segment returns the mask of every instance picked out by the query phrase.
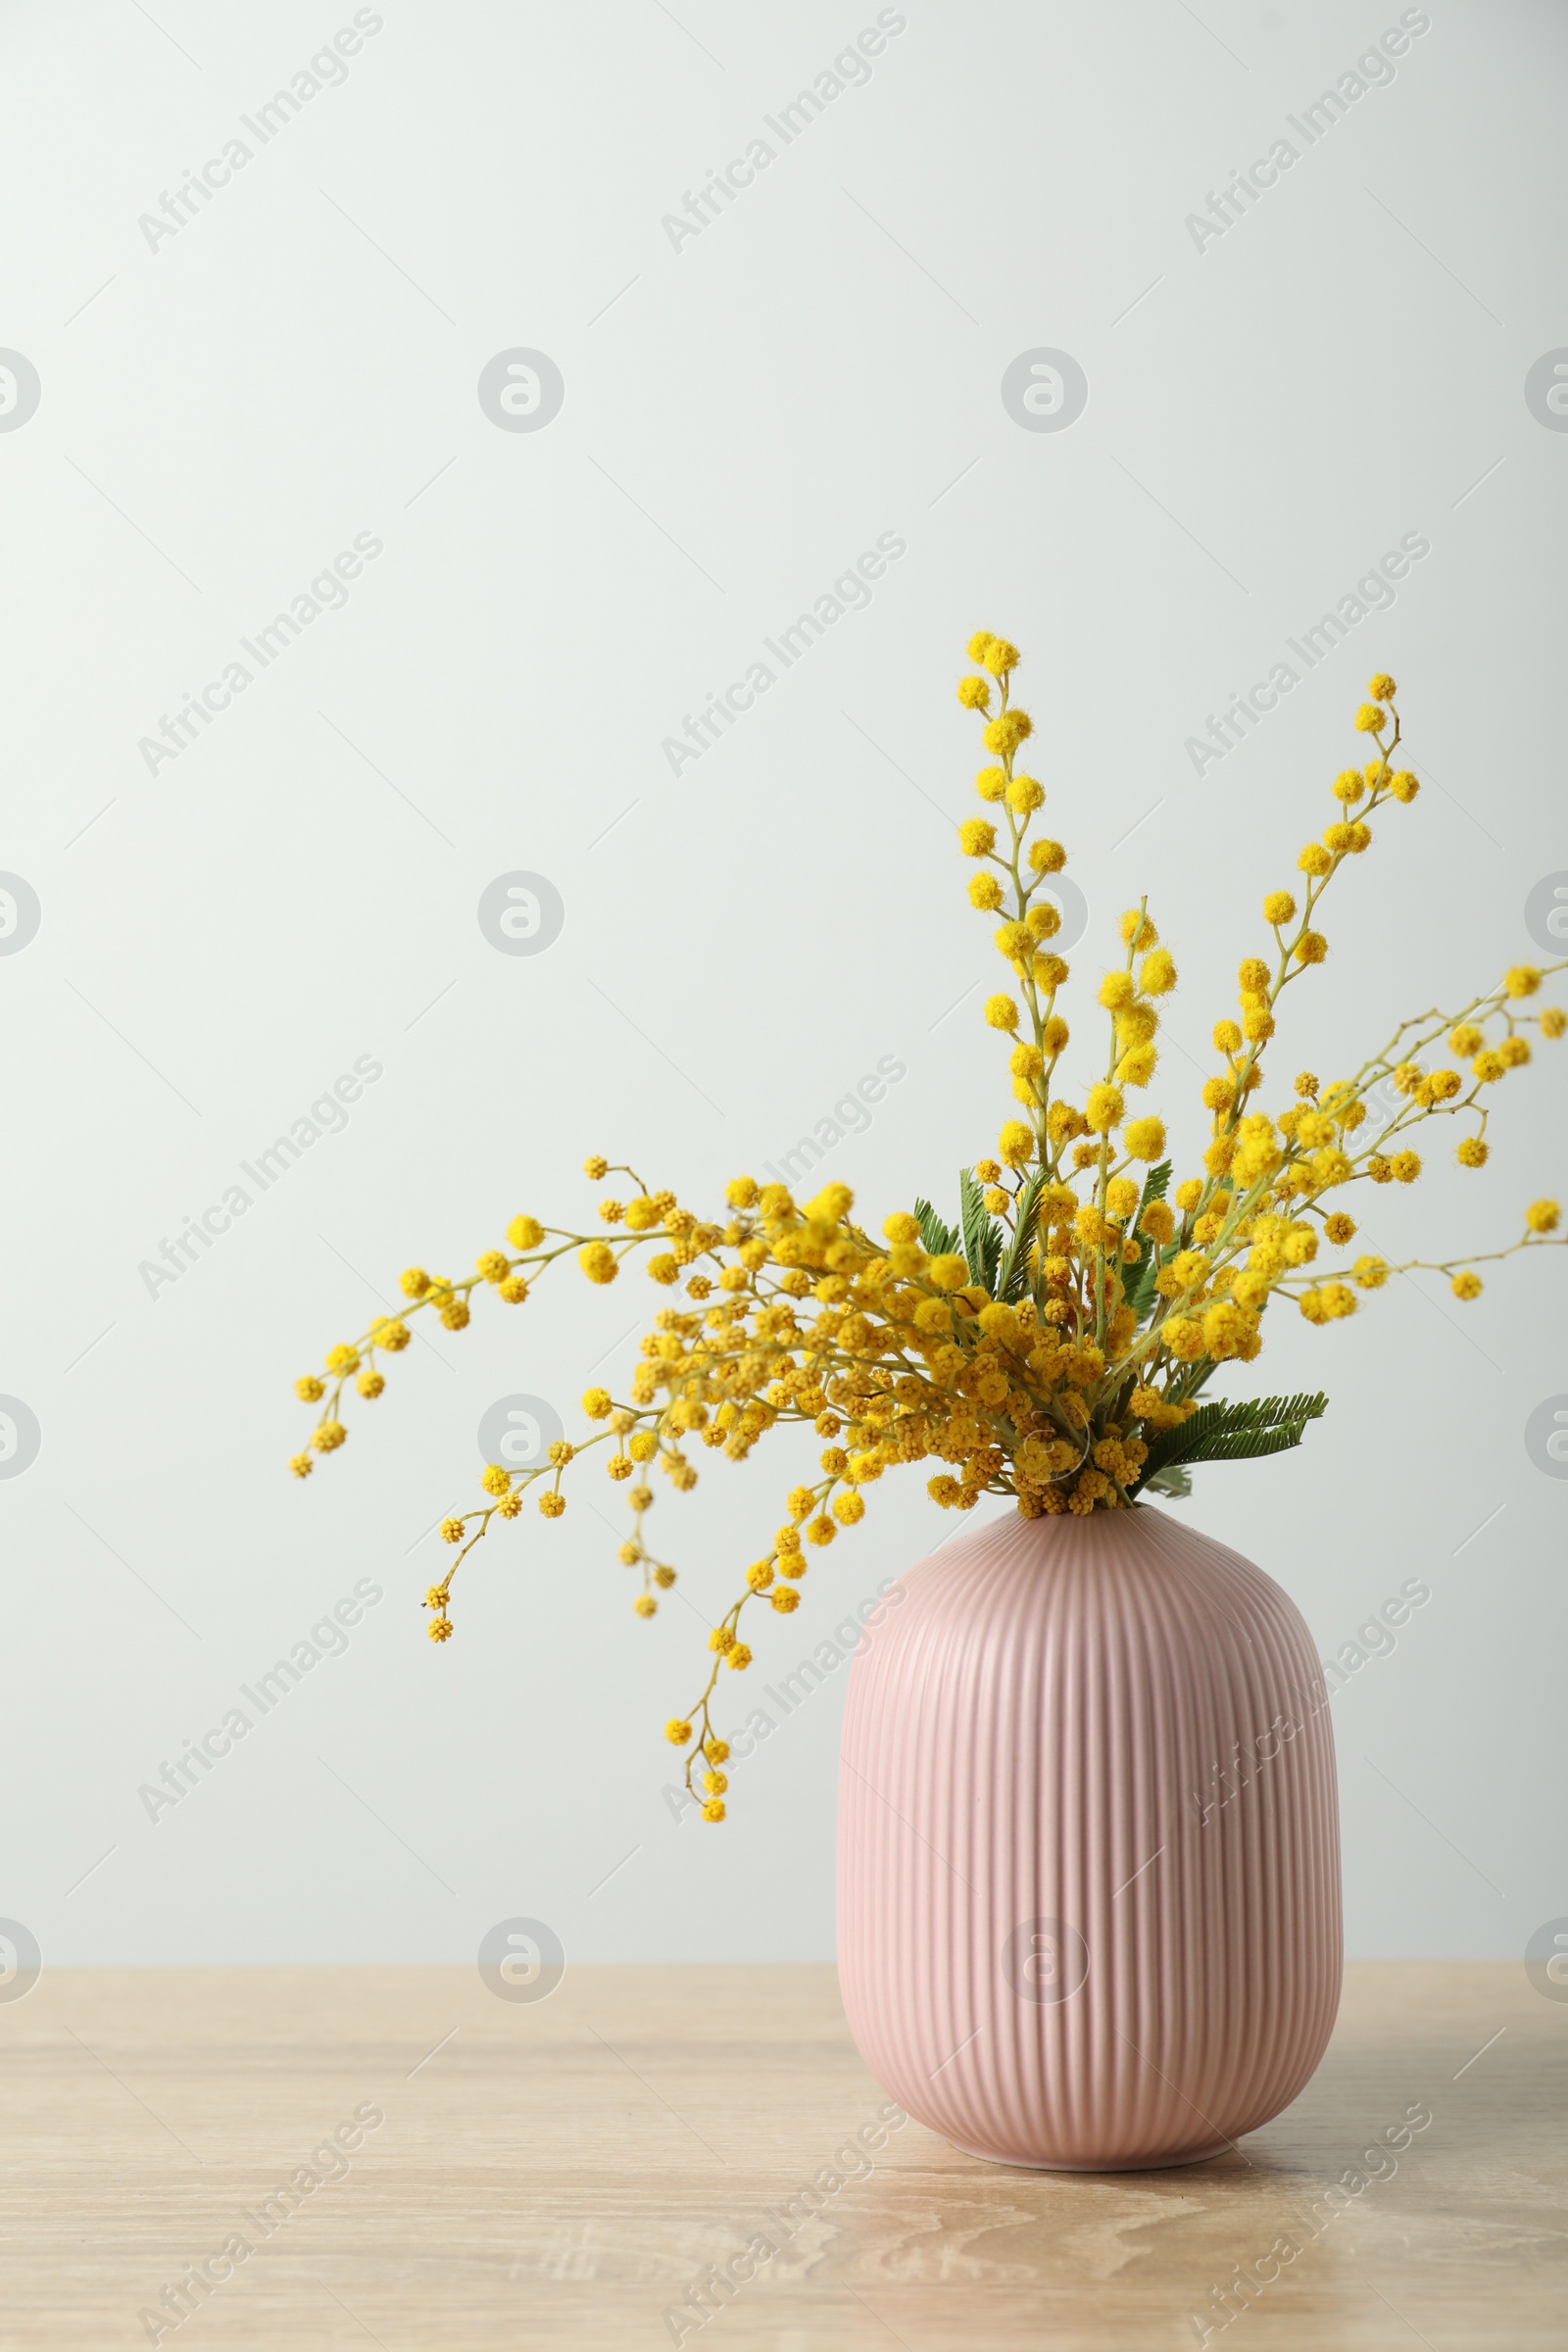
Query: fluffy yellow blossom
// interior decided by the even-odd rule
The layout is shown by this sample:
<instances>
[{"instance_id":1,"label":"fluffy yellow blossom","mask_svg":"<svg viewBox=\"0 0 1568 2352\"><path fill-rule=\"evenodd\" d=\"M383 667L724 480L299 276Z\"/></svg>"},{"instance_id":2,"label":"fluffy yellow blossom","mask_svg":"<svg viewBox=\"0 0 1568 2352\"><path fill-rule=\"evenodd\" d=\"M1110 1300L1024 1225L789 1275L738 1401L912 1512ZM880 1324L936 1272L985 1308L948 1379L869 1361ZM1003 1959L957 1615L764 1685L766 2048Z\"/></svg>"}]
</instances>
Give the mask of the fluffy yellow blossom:
<instances>
[{"instance_id":1,"label":"fluffy yellow blossom","mask_svg":"<svg viewBox=\"0 0 1568 2352\"><path fill-rule=\"evenodd\" d=\"M1200 1321L1182 1315L1174 1315L1167 1318L1164 1327L1165 1347L1172 1358L1179 1364L1191 1363L1204 1352L1203 1333Z\"/></svg>"},{"instance_id":2,"label":"fluffy yellow blossom","mask_svg":"<svg viewBox=\"0 0 1568 2352\"><path fill-rule=\"evenodd\" d=\"M1139 1220L1140 1229L1157 1245L1164 1246L1169 1244L1175 1232L1175 1217L1168 1203L1162 1200L1152 1200L1145 1205Z\"/></svg>"},{"instance_id":3,"label":"fluffy yellow blossom","mask_svg":"<svg viewBox=\"0 0 1568 2352\"><path fill-rule=\"evenodd\" d=\"M991 720L984 729L982 739L987 750L1000 757L1010 757L1033 732L1032 720L1022 710L1012 709Z\"/></svg>"},{"instance_id":4,"label":"fluffy yellow blossom","mask_svg":"<svg viewBox=\"0 0 1568 2352\"><path fill-rule=\"evenodd\" d=\"M1301 1313L1310 1322L1319 1324L1354 1313L1357 1302L1352 1292L1345 1285L1336 1283L1307 1289L1300 1294L1298 1302Z\"/></svg>"},{"instance_id":5,"label":"fluffy yellow blossom","mask_svg":"<svg viewBox=\"0 0 1568 2352\"><path fill-rule=\"evenodd\" d=\"M1204 1351L1217 1362L1242 1355L1256 1330L1256 1317L1233 1300L1218 1300L1205 1309L1201 1325Z\"/></svg>"}]
</instances>

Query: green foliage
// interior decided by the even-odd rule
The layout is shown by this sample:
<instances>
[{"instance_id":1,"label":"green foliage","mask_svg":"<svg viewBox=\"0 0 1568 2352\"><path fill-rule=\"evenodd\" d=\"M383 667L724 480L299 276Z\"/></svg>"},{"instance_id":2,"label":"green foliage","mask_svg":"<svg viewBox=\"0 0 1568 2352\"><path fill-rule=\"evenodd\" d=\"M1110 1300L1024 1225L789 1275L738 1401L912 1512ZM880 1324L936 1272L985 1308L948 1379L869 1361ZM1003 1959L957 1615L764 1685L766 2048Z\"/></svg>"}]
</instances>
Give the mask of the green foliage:
<instances>
[{"instance_id":1,"label":"green foliage","mask_svg":"<svg viewBox=\"0 0 1568 2352\"><path fill-rule=\"evenodd\" d=\"M928 1200L917 1198L914 1207L922 1245L931 1256L959 1253L961 1237L957 1230L944 1224Z\"/></svg>"},{"instance_id":2,"label":"green foliage","mask_svg":"<svg viewBox=\"0 0 1568 2352\"><path fill-rule=\"evenodd\" d=\"M1134 1495L1152 1483L1158 1492L1179 1493L1183 1490L1160 1475L1197 1462L1259 1458L1299 1445L1307 1423L1320 1417L1327 1409L1328 1398L1322 1393L1246 1401L1215 1400L1203 1405L1180 1427L1159 1433L1150 1440L1148 1456Z\"/></svg>"},{"instance_id":3,"label":"green foliage","mask_svg":"<svg viewBox=\"0 0 1568 2352\"><path fill-rule=\"evenodd\" d=\"M972 1282L983 1286L992 1297L997 1297L999 1269L1004 1236L1002 1228L991 1219L984 1205L983 1189L977 1182L971 1169L962 1169L960 1173L960 1212L964 1254Z\"/></svg>"},{"instance_id":4,"label":"green foliage","mask_svg":"<svg viewBox=\"0 0 1568 2352\"><path fill-rule=\"evenodd\" d=\"M980 1284L994 1297L1012 1302L1029 1289L1038 1203L1047 1179L1044 1168L1036 1168L1018 1194L1011 1235L986 1211L982 1188L968 1168L959 1174L961 1229L946 1226L928 1200L918 1198L913 1205L923 1246L931 1255L962 1253L972 1282Z\"/></svg>"},{"instance_id":5,"label":"green foliage","mask_svg":"<svg viewBox=\"0 0 1568 2352\"><path fill-rule=\"evenodd\" d=\"M1124 1287L1125 1299L1141 1326L1152 1308L1157 1296L1154 1286L1164 1255L1148 1236L1142 1238L1140 1256L1129 1272ZM1140 1217L1151 1201L1165 1199L1172 1171L1172 1163L1167 1160L1152 1168L1146 1179L1138 1212Z\"/></svg>"},{"instance_id":6,"label":"green foliage","mask_svg":"<svg viewBox=\"0 0 1568 2352\"><path fill-rule=\"evenodd\" d=\"M1039 1200L1046 1183L1046 1170L1042 1167L1035 1170L1024 1185L1016 1200L1013 1233L1001 1267L998 1297L1010 1303L1023 1294L1030 1284L1033 1248L1035 1242Z\"/></svg>"}]
</instances>

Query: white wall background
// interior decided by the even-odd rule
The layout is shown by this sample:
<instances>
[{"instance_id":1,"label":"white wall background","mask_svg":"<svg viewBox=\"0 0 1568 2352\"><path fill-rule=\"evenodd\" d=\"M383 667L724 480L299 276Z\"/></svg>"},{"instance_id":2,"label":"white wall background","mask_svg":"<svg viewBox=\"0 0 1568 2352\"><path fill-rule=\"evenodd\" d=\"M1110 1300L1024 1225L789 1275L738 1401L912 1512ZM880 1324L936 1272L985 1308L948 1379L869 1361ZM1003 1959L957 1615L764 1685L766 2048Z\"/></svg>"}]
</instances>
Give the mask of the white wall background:
<instances>
[{"instance_id":1,"label":"white wall background","mask_svg":"<svg viewBox=\"0 0 1568 2352\"><path fill-rule=\"evenodd\" d=\"M839 1673L738 1772L725 1831L671 1817L662 1721L694 1693L707 1623L792 1482L784 1446L658 1508L687 1578L650 1628L630 1616L617 1493L590 1476L559 1527L526 1516L464 1572L457 1640L435 1653L419 1608L442 1510L476 1498L478 1416L510 1392L573 1399L655 1292L567 1282L407 1355L344 1453L302 1489L283 1471L308 1423L290 1382L363 1323L407 1261L465 1268L518 1208L591 1218L580 1157L597 1148L698 1199L787 1147L883 1055L908 1072L832 1160L878 1218L990 1145L1007 1090L972 995L992 957L952 843L976 753L952 686L974 626L1021 641L1051 808L1092 910L1079 969L1091 982L1119 911L1145 889L1182 962L1163 1102L1191 1148L1199 1054L1258 933L1255 904L1320 823L1365 675L1394 669L1427 790L1340 887L1331 963L1295 1004L1276 1072L1354 1061L1404 1013L1469 993L1533 949L1524 903L1567 858L1558 710L1566 439L1526 407L1526 370L1564 343L1561 10L1435 0L1396 69L1308 150L1286 126L1402 15L1373 2L907 5L872 71L785 150L762 124L878 18L875 6L387 1L348 68L172 236L138 225L355 16L346 4L6 0L0 175L9 238L0 339L38 370L37 413L1 438L5 867L38 894L37 936L0 963L8 1103L0 1389L38 1416L38 1458L1 1486L7 1913L58 1963L467 1958L500 1917L543 1918L576 1958L828 1955ZM1557 1717L1567 1492L1525 1453L1526 1417L1560 1389L1568 1264L1503 1268L1474 1308L1414 1281L1327 1332L1282 1323L1264 1359L1272 1386L1327 1386L1334 1409L1298 1455L1200 1475L1193 1517L1283 1580L1329 1656L1410 1576L1433 1597L1338 1699L1352 1954L1510 1955L1567 1903ZM1374 1199L1368 1238L1390 1253L1512 1238L1523 1202L1563 1183L1562 1051L1501 1092L1491 1169ZM885 531L907 553L721 743L673 778L661 742ZM859 1600L948 1531L912 1477L821 1565L747 1681L775 1683ZM1186 740L1409 532L1431 553L1246 743L1197 776ZM150 1822L137 1790L366 1576L385 1598L196 1790ZM178 1280L150 1297L138 1266L364 1054L384 1069L351 1113ZM350 592L156 775L137 747L362 532L383 544ZM497 954L475 920L480 892L514 868L552 879L565 928L537 957ZM999 397L1006 365L1043 345L1082 364L1089 405L1066 431L1023 431ZM521 345L558 363L565 405L543 431L499 431L475 396L487 361ZM1281 134L1304 152L1251 213L1199 250L1186 217ZM781 152L728 212L674 250L661 219L760 132Z\"/></svg>"}]
</instances>

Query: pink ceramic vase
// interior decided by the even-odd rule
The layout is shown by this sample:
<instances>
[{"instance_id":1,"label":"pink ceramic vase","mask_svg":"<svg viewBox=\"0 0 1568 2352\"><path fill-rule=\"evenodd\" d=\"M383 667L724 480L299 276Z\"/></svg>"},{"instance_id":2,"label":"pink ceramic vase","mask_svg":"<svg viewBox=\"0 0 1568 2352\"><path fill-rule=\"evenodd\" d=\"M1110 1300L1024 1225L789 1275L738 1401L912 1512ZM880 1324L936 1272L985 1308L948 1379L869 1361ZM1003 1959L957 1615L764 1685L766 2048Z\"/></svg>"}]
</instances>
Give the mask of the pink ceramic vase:
<instances>
[{"instance_id":1,"label":"pink ceramic vase","mask_svg":"<svg viewBox=\"0 0 1568 2352\"><path fill-rule=\"evenodd\" d=\"M913 2116L976 2156L1033 2167L1100 2171L1174 2165L1215 2154L1285 2108L1315 2071L1336 2016L1342 1962L1336 1774L1318 1658L1298 1610L1260 1569L1155 1506L1029 1520L1011 1513L955 1538L907 1573L874 1618L850 1674L841 1760L838 1953L843 1997L854 2037L872 2075Z\"/></svg>"}]
</instances>

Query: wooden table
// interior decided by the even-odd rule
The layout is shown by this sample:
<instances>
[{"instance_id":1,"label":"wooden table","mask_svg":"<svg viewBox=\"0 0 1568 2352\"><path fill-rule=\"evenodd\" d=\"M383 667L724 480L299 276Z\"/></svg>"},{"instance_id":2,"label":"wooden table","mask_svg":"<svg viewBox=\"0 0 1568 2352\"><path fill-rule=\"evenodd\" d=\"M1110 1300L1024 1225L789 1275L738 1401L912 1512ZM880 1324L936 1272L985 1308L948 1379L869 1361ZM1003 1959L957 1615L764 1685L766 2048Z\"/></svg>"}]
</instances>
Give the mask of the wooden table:
<instances>
[{"instance_id":1,"label":"wooden table","mask_svg":"<svg viewBox=\"0 0 1568 2352\"><path fill-rule=\"evenodd\" d=\"M1197 2345L1242 2347L1538 2351L1568 2345L1568 2009L1537 1994L1519 1965L1377 1964L1350 1969L1340 2024L1323 2068L1294 2109L1224 2159L1182 2171L1102 2177L1045 2175L982 2164L908 2122L869 2160L834 2157L884 2103L852 2048L828 1967L582 1967L537 2003L497 1998L470 1969L60 1972L0 2011L6 2196L0 2246L0 2340L9 2352L107 2351L153 2340L190 2352L580 2348L623 2352L676 2342L777 2352L995 2352ZM1432 2116L1383 2176L1322 2208L1322 2192L1412 2108ZM690 2291L760 2233L778 2248L750 2280L704 2304ZM1216 2297L1241 2264L1269 2277L1227 2327Z\"/></svg>"}]
</instances>

